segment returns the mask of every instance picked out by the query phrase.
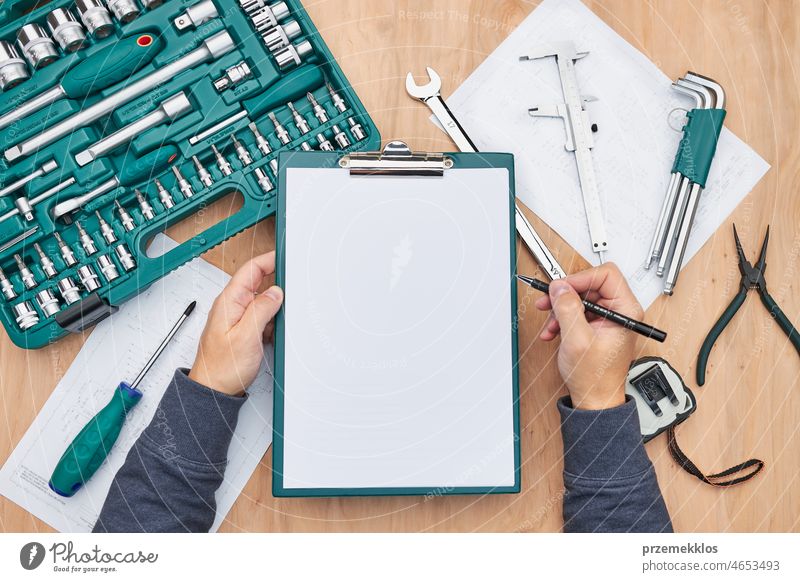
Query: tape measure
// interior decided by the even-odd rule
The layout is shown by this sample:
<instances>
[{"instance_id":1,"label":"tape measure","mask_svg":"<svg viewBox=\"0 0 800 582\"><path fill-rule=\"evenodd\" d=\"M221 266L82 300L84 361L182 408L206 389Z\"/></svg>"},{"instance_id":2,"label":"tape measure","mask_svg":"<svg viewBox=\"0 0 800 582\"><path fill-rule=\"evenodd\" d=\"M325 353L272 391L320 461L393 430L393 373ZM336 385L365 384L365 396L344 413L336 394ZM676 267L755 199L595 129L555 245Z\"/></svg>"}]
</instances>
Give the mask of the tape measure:
<instances>
[{"instance_id":1,"label":"tape measure","mask_svg":"<svg viewBox=\"0 0 800 582\"><path fill-rule=\"evenodd\" d=\"M636 403L643 440L647 442L663 432L667 432L669 450L672 457L683 469L705 483L719 487L732 486L748 480L760 473L765 464L762 460L752 458L718 473L706 474L701 470L686 456L677 443L675 428L689 417L697 408L697 402L694 395L677 372L666 360L656 357L644 357L633 362L630 367L626 381L625 391Z\"/></svg>"}]
</instances>

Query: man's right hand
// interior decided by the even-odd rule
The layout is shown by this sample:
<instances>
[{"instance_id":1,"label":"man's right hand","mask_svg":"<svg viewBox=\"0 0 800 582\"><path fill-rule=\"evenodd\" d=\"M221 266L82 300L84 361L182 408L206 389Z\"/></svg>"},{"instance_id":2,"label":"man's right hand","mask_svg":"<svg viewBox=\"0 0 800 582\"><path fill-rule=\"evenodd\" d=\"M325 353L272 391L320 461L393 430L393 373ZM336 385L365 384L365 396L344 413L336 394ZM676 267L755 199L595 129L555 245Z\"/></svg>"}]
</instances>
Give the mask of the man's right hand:
<instances>
[{"instance_id":1,"label":"man's right hand","mask_svg":"<svg viewBox=\"0 0 800 582\"><path fill-rule=\"evenodd\" d=\"M534 305L541 311L552 310L540 337L545 341L551 341L560 335L561 339L558 355L559 371L569 391L573 408L594 410L615 407L623 404L625 400L624 386L629 367L634 355L636 335L619 325L585 311L581 297L638 320L642 319L643 311L617 266L611 262L598 267L589 269L549 283L549 296L539 298Z\"/></svg>"}]
</instances>

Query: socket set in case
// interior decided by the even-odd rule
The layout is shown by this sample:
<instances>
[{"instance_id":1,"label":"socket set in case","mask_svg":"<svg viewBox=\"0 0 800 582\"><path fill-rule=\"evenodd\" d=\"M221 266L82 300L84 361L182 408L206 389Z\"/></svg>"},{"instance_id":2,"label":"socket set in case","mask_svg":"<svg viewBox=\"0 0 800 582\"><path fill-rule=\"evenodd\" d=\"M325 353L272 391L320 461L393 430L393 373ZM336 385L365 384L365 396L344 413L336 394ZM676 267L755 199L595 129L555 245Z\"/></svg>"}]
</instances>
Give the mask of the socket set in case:
<instances>
[{"instance_id":1,"label":"socket set in case","mask_svg":"<svg viewBox=\"0 0 800 582\"><path fill-rule=\"evenodd\" d=\"M168 272L275 212L278 153L293 150L378 150L380 134L298 0L56 0L41 5L34 0L21 0L0 5L0 319L17 346L36 348L93 325ZM244 200L241 210L159 257L148 257L145 246L156 234L198 212L217 199L238 191Z\"/></svg>"}]
</instances>

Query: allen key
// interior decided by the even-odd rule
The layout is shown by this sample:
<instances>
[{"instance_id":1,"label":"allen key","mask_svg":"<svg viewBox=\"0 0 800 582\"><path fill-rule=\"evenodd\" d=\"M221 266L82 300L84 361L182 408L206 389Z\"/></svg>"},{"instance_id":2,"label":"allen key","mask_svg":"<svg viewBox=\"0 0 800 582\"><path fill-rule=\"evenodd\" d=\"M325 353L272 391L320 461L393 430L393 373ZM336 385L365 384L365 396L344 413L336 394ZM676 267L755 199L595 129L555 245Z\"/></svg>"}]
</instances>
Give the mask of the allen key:
<instances>
[{"instance_id":1,"label":"allen key","mask_svg":"<svg viewBox=\"0 0 800 582\"><path fill-rule=\"evenodd\" d=\"M710 139L705 135L690 137L684 128L684 136L681 141L674 165L676 169L672 174L645 265L646 270L657 260L656 276L665 277L664 294L672 295L683 262L691 228L713 155L703 162L706 166L697 170L690 171L691 176L685 174L679 169L682 155L689 156L693 163L695 155L691 147L686 151L686 146L691 146L691 142L686 140ZM705 123L711 122L714 132L721 131L724 116L725 94L722 88L716 81L690 71L673 84L673 89L693 99L695 103L694 111L709 110L709 118ZM717 147L718 133L713 136L713 149ZM688 112L689 124L695 119L695 114ZM716 114L710 110L717 110Z\"/></svg>"}]
</instances>

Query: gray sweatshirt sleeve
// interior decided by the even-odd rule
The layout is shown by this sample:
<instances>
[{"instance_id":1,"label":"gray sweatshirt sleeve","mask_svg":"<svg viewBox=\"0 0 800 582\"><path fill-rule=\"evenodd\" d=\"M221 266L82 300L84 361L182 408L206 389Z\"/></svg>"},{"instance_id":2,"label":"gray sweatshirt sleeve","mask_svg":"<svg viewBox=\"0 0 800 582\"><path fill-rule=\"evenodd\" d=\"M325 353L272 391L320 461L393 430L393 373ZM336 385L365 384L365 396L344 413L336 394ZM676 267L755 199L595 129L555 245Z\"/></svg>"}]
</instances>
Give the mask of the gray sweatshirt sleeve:
<instances>
[{"instance_id":1,"label":"gray sweatshirt sleeve","mask_svg":"<svg viewBox=\"0 0 800 582\"><path fill-rule=\"evenodd\" d=\"M178 369L170 383L149 426L145 429L129 452L125 462L115 477L95 527L94 532L191 532L208 531L214 521L216 512L215 493L222 483L229 445L236 427L239 411L247 397L233 397L212 390L189 379L186 370Z\"/></svg>"},{"instance_id":2,"label":"gray sweatshirt sleeve","mask_svg":"<svg viewBox=\"0 0 800 582\"><path fill-rule=\"evenodd\" d=\"M654 469L645 451L640 431L635 402L628 397L625 404L615 408L596 411L573 409L568 396L558 401L564 445L564 472L565 494L563 504L564 532L672 532L672 524L660 491Z\"/></svg>"}]
</instances>

